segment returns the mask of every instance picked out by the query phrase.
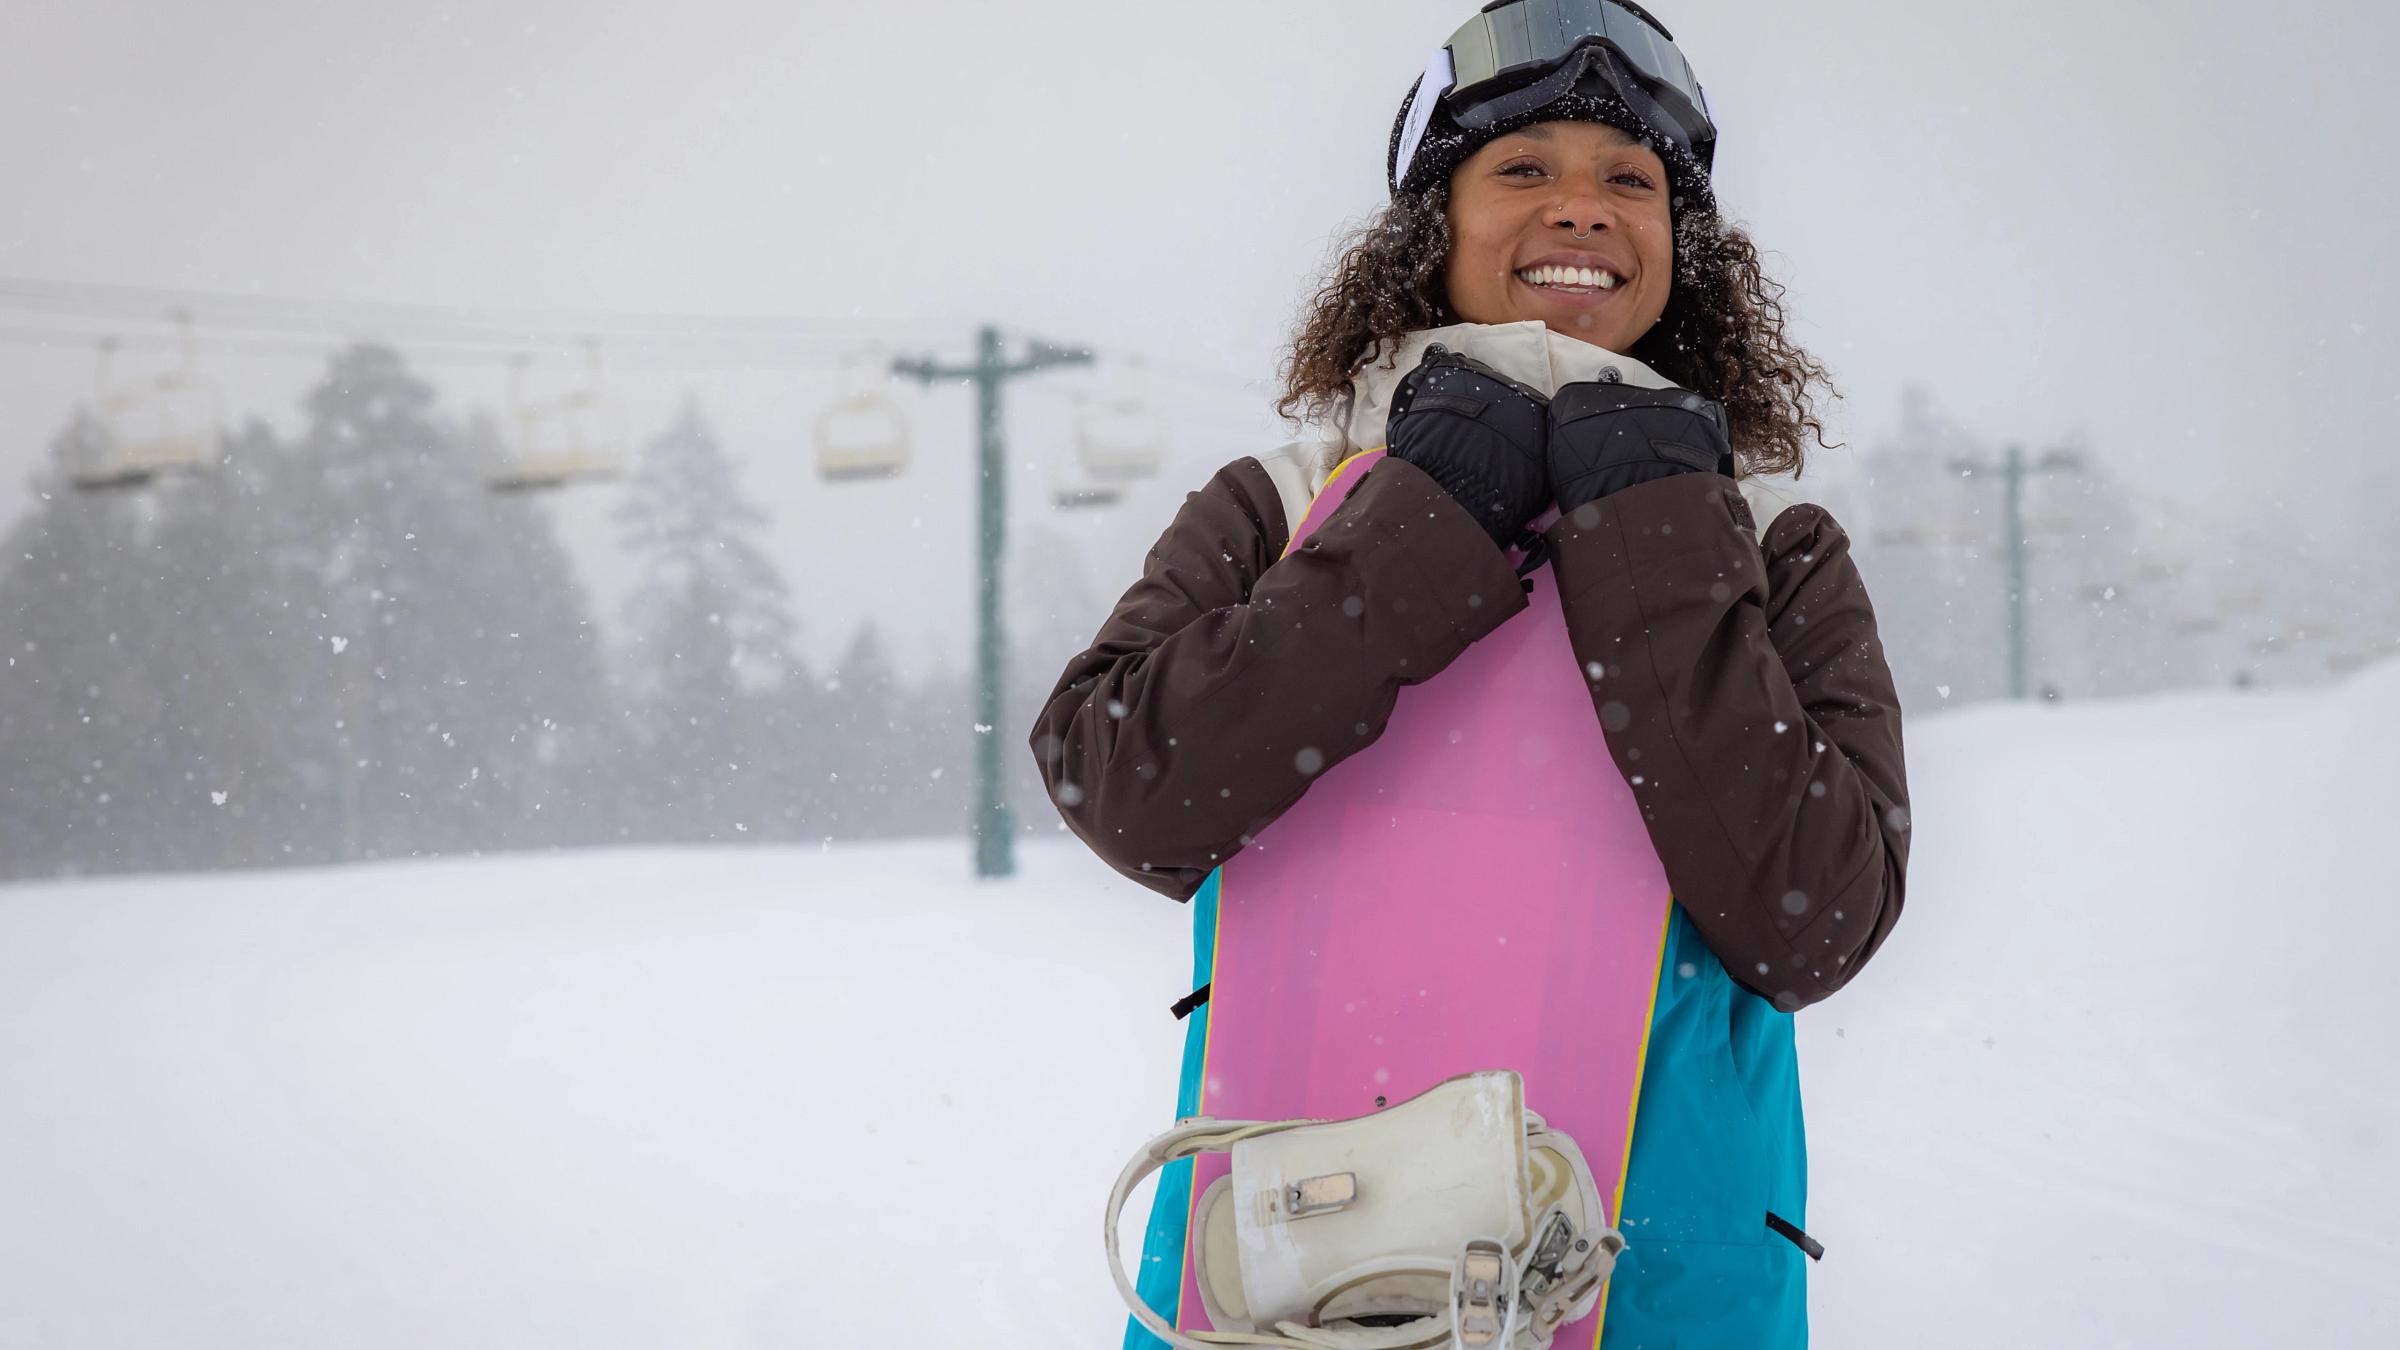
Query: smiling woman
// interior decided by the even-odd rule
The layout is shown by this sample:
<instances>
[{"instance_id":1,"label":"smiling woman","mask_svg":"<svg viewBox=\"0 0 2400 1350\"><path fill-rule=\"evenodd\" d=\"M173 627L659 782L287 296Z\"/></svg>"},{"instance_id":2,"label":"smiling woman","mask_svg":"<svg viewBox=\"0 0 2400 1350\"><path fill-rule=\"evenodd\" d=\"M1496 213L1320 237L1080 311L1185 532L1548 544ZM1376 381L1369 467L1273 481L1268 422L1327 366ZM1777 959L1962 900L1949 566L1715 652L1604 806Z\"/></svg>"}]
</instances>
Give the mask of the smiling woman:
<instances>
[{"instance_id":1,"label":"smiling woman","mask_svg":"<svg viewBox=\"0 0 2400 1350\"><path fill-rule=\"evenodd\" d=\"M1847 536L1822 507L1795 504L1761 530L1736 479L1800 466L1823 369L1785 337L1782 303L1746 234L1720 216L1710 177L1716 133L1689 67L1655 19L1621 0L1496 0L1450 37L1401 109L1388 148L1390 202L1339 254L1298 331L1280 406L1312 424L1297 444L1230 463L1189 499L1089 648L1067 664L1029 738L1054 802L1074 833L1131 880L1194 906L1194 985L1179 1118L1209 1117L1151 1141L1117 1190L1164 1166L1148 1236L1128 1347L1385 1345L1799 1347L1807 1341L1806 1173L1792 1014L1843 989L1885 942L1901 910L1910 828L1897 698ZM1470 1157L1407 1102L1477 1080L1516 1153ZM1339 1166L1267 1176L1310 1119L1347 1131ZM1480 1179L1417 1207L1387 1198L1451 1167Z\"/></svg>"},{"instance_id":2,"label":"smiling woman","mask_svg":"<svg viewBox=\"0 0 2400 1350\"><path fill-rule=\"evenodd\" d=\"M1823 365L1786 336L1782 286L1766 276L1748 232L1721 216L1711 183L1689 152L1642 130L1621 102L1570 96L1541 110L1576 119L1532 122L1462 154L1454 173L1437 174L1444 142L1429 135L1390 203L1345 242L1307 309L1285 366L1281 413L1314 418L1335 412L1349 396L1361 355L1408 332L1461 322L1490 323L1537 319L1564 335L1636 357L1674 383L1712 397L1726 408L1740 465L1749 474L1800 473L1809 441L1824 444L1815 394L1833 392ZM1544 265L1616 270L1611 281L1525 276L1526 269ZM1406 126L1405 110L1390 143L1395 178Z\"/></svg>"}]
</instances>

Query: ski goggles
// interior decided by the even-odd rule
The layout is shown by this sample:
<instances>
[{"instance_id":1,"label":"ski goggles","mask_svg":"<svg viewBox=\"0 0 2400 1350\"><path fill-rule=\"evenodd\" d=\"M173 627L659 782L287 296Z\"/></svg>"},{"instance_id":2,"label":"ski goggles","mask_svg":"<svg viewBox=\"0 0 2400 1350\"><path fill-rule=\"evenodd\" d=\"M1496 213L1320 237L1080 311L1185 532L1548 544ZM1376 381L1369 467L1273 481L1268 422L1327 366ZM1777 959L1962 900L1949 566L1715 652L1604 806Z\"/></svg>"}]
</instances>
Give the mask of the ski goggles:
<instances>
[{"instance_id":1,"label":"ski goggles","mask_svg":"<svg viewBox=\"0 0 2400 1350\"><path fill-rule=\"evenodd\" d=\"M1542 108L1590 81L1622 100L1643 123L1693 156L1704 173L1712 171L1716 134L1701 85L1669 35L1637 7L1621 0L1495 0L1450 37L1429 65L1409 114L1393 181L1403 182L1438 104L1462 130L1477 131Z\"/></svg>"}]
</instances>

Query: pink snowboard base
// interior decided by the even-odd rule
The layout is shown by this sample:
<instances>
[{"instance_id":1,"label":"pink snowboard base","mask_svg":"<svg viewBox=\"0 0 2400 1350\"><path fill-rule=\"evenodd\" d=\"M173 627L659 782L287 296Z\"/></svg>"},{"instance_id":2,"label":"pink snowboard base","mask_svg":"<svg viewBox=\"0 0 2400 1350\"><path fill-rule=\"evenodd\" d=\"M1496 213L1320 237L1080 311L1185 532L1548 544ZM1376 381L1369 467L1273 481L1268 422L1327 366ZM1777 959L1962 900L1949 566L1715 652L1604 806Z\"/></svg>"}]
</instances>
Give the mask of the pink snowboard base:
<instances>
[{"instance_id":1,"label":"pink snowboard base","mask_svg":"<svg viewBox=\"0 0 2400 1350\"><path fill-rule=\"evenodd\" d=\"M1403 690L1378 743L1327 772L1290 811L1223 867L1199 1113L1223 1119L1350 1118L1411 1097L1461 1072L1515 1068L1525 1079L1528 1106L1577 1141L1616 1218L1670 902L1668 884L1629 787L1611 759L1567 634L1553 573L1538 571L1530 608L1473 646L1435 680ZM1383 456L1369 451L1340 467L1292 535L1305 540ZM1188 1230L1179 1328L1208 1329L1191 1260L1199 1234ZM1606 1301L1591 1318L1561 1330L1559 1347L1596 1346ZM1230 1166L1222 1154L1198 1158L1190 1192L1195 1199Z\"/></svg>"}]
</instances>

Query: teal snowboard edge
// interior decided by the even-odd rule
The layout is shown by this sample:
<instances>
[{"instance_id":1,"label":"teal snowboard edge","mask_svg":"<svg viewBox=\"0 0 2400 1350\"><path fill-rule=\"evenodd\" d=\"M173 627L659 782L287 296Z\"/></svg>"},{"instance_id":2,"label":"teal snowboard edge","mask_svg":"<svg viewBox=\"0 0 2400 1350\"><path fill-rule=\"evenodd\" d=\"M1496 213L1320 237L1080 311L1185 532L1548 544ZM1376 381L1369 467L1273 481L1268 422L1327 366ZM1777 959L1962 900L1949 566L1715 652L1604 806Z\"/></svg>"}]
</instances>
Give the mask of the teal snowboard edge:
<instances>
[{"instance_id":1,"label":"teal snowboard edge","mask_svg":"<svg viewBox=\"0 0 2400 1350\"><path fill-rule=\"evenodd\" d=\"M1171 1326L1177 1321L1182 1290L1193 1162L1187 1159L1170 1165L1160 1173L1145 1238L1141 1266L1135 1277L1136 1290L1145 1305ZM1221 872L1213 872L1193 898L1193 990L1211 983ZM1204 1003L1188 1019L1175 1116L1179 1122L1196 1114L1211 1005ZM1171 1348L1129 1315L1123 1350L1167 1350Z\"/></svg>"}]
</instances>

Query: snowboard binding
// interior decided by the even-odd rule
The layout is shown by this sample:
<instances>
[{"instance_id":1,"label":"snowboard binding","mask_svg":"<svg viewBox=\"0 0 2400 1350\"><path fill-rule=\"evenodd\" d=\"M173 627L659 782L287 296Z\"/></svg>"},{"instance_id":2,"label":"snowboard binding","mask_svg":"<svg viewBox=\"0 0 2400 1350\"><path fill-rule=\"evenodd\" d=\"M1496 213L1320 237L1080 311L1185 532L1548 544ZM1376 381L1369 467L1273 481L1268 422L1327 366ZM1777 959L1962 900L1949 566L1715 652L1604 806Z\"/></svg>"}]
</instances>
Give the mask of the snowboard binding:
<instances>
[{"instance_id":1,"label":"snowboard binding","mask_svg":"<svg viewBox=\"0 0 2400 1350\"><path fill-rule=\"evenodd\" d=\"M1350 1120L1223 1121L1197 1116L1152 1140L1125 1168L1112 1191L1106 1217L1106 1247L1118 1289L1137 1321L1180 1350L1266 1345L1301 1350L1546 1350L1558 1328L1589 1315L1623 1245L1576 1143L1525 1108L1522 1078L1511 1070L1456 1076L1394 1107ZM1169 1326L1143 1303L1123 1271L1115 1229L1125 1200L1139 1181L1175 1161L1211 1151L1231 1154L1232 1171L1209 1186L1196 1204L1190 1237L1201 1302L1214 1331L1183 1332Z\"/></svg>"}]
</instances>

